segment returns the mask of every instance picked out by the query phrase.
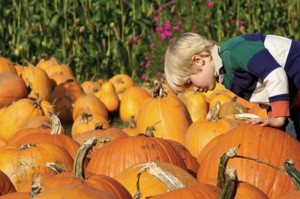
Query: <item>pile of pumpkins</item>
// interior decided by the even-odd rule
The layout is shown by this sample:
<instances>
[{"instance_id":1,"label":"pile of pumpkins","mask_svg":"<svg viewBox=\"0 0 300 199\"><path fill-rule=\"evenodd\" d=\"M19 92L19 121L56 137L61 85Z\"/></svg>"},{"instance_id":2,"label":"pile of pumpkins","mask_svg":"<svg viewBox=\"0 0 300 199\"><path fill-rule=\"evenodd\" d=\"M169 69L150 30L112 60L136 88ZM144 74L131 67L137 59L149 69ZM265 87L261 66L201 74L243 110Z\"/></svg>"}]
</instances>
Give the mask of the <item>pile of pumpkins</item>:
<instances>
[{"instance_id":1,"label":"pile of pumpkins","mask_svg":"<svg viewBox=\"0 0 300 199\"><path fill-rule=\"evenodd\" d=\"M269 127L247 124L244 119L250 116L267 117L266 111L258 105L243 100L218 83L214 90L203 93L188 89L183 93L175 95L164 81L155 80L139 85L127 74L117 74L107 80L100 79L78 82L69 66L59 63L57 59L44 57L35 65L23 66L13 63L8 58L0 57L0 154L1 158L0 163L0 198L77 198L79 193L81 198L149 198L153 199L174 198L253 198L257 199L276 198L299 198L300 145L298 141L283 131ZM126 126L115 126L111 121L118 117Z\"/></svg>"}]
</instances>

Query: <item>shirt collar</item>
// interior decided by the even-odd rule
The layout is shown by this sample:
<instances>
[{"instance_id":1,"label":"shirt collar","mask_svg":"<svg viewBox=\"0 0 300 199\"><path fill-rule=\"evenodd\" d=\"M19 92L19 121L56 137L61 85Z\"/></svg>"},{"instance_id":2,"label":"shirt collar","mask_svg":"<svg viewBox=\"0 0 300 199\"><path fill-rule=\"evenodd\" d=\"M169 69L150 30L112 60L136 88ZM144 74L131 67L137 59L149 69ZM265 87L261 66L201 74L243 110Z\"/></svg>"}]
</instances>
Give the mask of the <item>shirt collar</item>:
<instances>
[{"instance_id":1,"label":"shirt collar","mask_svg":"<svg viewBox=\"0 0 300 199\"><path fill-rule=\"evenodd\" d=\"M212 48L211 52L212 58L215 65L215 76L219 78L219 83L220 82L223 82L221 81L220 80L220 76L221 76L223 76L224 72L223 63L221 57L219 55L219 50L221 48L217 45L216 45ZM222 80L224 79L221 77Z\"/></svg>"}]
</instances>

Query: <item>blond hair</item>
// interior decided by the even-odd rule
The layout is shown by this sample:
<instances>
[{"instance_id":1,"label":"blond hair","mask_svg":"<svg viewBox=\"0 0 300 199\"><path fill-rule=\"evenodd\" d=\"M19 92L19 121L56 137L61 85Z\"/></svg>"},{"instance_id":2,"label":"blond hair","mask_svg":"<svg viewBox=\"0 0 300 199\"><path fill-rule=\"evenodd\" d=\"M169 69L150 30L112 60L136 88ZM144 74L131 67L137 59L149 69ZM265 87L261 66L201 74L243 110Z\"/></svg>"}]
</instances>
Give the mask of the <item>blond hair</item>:
<instances>
[{"instance_id":1,"label":"blond hair","mask_svg":"<svg viewBox=\"0 0 300 199\"><path fill-rule=\"evenodd\" d=\"M215 41L206 39L207 38L195 33L187 32L183 33L177 37L172 38L169 42L165 55L165 64L164 68L166 79L168 83L173 90L177 92L183 92L185 85L184 78L200 71L198 68L193 67L192 56L195 55L199 55L203 57L211 56L211 50L216 43Z\"/></svg>"}]
</instances>

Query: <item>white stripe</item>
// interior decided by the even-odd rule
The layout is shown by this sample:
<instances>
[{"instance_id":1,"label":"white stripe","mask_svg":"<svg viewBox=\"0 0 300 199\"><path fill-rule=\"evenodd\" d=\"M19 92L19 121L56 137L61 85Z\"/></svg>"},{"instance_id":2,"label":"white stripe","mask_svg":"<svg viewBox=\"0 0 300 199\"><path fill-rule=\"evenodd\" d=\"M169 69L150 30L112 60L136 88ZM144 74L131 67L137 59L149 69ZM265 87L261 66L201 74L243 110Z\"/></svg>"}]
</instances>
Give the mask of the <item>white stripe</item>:
<instances>
[{"instance_id":1,"label":"white stripe","mask_svg":"<svg viewBox=\"0 0 300 199\"><path fill-rule=\"evenodd\" d=\"M285 67L285 65L289 51L291 46L292 40L284 37L273 35L267 35L265 39L264 45L275 59L282 67Z\"/></svg>"},{"instance_id":2,"label":"white stripe","mask_svg":"<svg viewBox=\"0 0 300 199\"><path fill-rule=\"evenodd\" d=\"M286 73L283 68L279 67L278 67L269 74L264 80L264 82L258 81L256 88L252 95L250 99L251 102L263 103L264 104L269 104L269 99L267 98L274 96L284 94L288 94L288 81Z\"/></svg>"}]
</instances>

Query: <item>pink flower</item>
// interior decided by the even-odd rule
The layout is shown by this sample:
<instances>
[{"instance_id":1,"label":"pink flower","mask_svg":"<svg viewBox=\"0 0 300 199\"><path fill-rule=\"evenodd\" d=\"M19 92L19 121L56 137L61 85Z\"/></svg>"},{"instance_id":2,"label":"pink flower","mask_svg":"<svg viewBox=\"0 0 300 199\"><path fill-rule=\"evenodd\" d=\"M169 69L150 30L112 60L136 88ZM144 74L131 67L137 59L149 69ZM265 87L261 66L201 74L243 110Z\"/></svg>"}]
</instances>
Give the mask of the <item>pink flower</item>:
<instances>
[{"instance_id":1,"label":"pink flower","mask_svg":"<svg viewBox=\"0 0 300 199\"><path fill-rule=\"evenodd\" d=\"M157 33L161 33L164 29L161 27L156 27L155 29Z\"/></svg>"},{"instance_id":2,"label":"pink flower","mask_svg":"<svg viewBox=\"0 0 300 199\"><path fill-rule=\"evenodd\" d=\"M161 7L159 7L156 11L157 13L162 12L163 8Z\"/></svg>"},{"instance_id":3,"label":"pink flower","mask_svg":"<svg viewBox=\"0 0 300 199\"><path fill-rule=\"evenodd\" d=\"M171 28L171 24L169 22L165 22L163 26L163 27L165 30L169 30Z\"/></svg>"},{"instance_id":4,"label":"pink flower","mask_svg":"<svg viewBox=\"0 0 300 199\"><path fill-rule=\"evenodd\" d=\"M144 74L146 73L142 74L140 78L143 80L144 79L146 79L146 74Z\"/></svg>"},{"instance_id":5,"label":"pink flower","mask_svg":"<svg viewBox=\"0 0 300 199\"><path fill-rule=\"evenodd\" d=\"M145 68L149 68L151 62L149 61L151 60L147 60L147 63L145 64Z\"/></svg>"},{"instance_id":6,"label":"pink flower","mask_svg":"<svg viewBox=\"0 0 300 199\"><path fill-rule=\"evenodd\" d=\"M167 38L171 38L172 34L172 32L170 31L165 31L164 33L166 37Z\"/></svg>"},{"instance_id":7,"label":"pink flower","mask_svg":"<svg viewBox=\"0 0 300 199\"><path fill-rule=\"evenodd\" d=\"M131 41L132 41L133 44L137 42L139 39L137 36L134 36Z\"/></svg>"},{"instance_id":8,"label":"pink flower","mask_svg":"<svg viewBox=\"0 0 300 199\"><path fill-rule=\"evenodd\" d=\"M181 34L182 33L186 32L186 30L184 29L180 29Z\"/></svg>"},{"instance_id":9,"label":"pink flower","mask_svg":"<svg viewBox=\"0 0 300 199\"><path fill-rule=\"evenodd\" d=\"M231 24L235 24L236 20L232 19L230 21Z\"/></svg>"},{"instance_id":10,"label":"pink flower","mask_svg":"<svg viewBox=\"0 0 300 199\"><path fill-rule=\"evenodd\" d=\"M144 66L144 61L141 61L140 64L140 66Z\"/></svg>"},{"instance_id":11,"label":"pink flower","mask_svg":"<svg viewBox=\"0 0 300 199\"><path fill-rule=\"evenodd\" d=\"M159 34L159 35L162 40L164 40L168 37L164 34L166 33L163 33Z\"/></svg>"},{"instance_id":12,"label":"pink flower","mask_svg":"<svg viewBox=\"0 0 300 199\"><path fill-rule=\"evenodd\" d=\"M153 43L149 45L151 46L149 47L150 51L154 51L155 49L155 45Z\"/></svg>"},{"instance_id":13,"label":"pink flower","mask_svg":"<svg viewBox=\"0 0 300 199\"><path fill-rule=\"evenodd\" d=\"M163 74L161 72L157 72L157 76L161 76Z\"/></svg>"},{"instance_id":14,"label":"pink flower","mask_svg":"<svg viewBox=\"0 0 300 199\"><path fill-rule=\"evenodd\" d=\"M213 7L214 3L210 1L207 1L206 3L206 7Z\"/></svg>"},{"instance_id":15,"label":"pink flower","mask_svg":"<svg viewBox=\"0 0 300 199\"><path fill-rule=\"evenodd\" d=\"M170 1L166 3L165 2L164 7L167 7L175 3L172 1Z\"/></svg>"},{"instance_id":16,"label":"pink flower","mask_svg":"<svg viewBox=\"0 0 300 199\"><path fill-rule=\"evenodd\" d=\"M153 18L153 22L157 23L160 19L158 16L156 16Z\"/></svg>"},{"instance_id":17,"label":"pink flower","mask_svg":"<svg viewBox=\"0 0 300 199\"><path fill-rule=\"evenodd\" d=\"M179 30L180 29L179 25L176 25L172 27L172 30Z\"/></svg>"}]
</instances>

